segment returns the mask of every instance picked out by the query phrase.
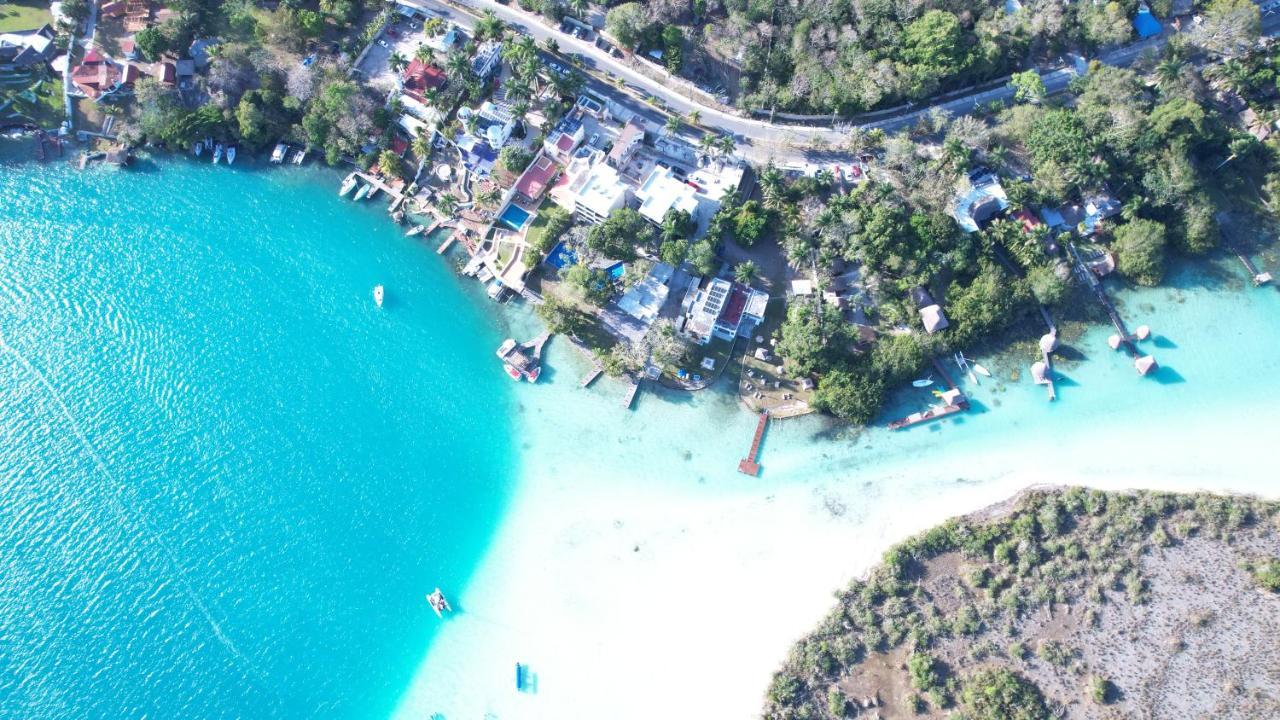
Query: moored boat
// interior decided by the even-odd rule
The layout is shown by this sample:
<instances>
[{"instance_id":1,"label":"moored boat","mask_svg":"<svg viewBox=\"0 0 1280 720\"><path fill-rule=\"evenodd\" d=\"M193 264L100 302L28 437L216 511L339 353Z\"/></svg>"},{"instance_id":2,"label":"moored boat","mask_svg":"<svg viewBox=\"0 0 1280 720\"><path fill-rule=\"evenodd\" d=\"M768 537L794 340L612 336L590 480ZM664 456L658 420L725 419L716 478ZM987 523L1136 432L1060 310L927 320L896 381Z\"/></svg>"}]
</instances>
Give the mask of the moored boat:
<instances>
[{"instance_id":1,"label":"moored boat","mask_svg":"<svg viewBox=\"0 0 1280 720\"><path fill-rule=\"evenodd\" d=\"M927 378L923 379L919 379L912 382L912 386L918 388L923 388L931 386L933 384L932 375Z\"/></svg>"},{"instance_id":2,"label":"moored boat","mask_svg":"<svg viewBox=\"0 0 1280 720\"><path fill-rule=\"evenodd\" d=\"M233 144L233 146L228 146L226 150L226 156L228 165L233 164L236 156L236 148Z\"/></svg>"},{"instance_id":3,"label":"moored boat","mask_svg":"<svg viewBox=\"0 0 1280 720\"><path fill-rule=\"evenodd\" d=\"M223 152L223 147L220 143L214 146L214 153L212 162L215 164L219 163L222 158Z\"/></svg>"},{"instance_id":4,"label":"moored boat","mask_svg":"<svg viewBox=\"0 0 1280 720\"><path fill-rule=\"evenodd\" d=\"M434 591L426 596L427 601L429 605L437 615L438 617L443 618L443 613L454 611L438 587Z\"/></svg>"},{"instance_id":5,"label":"moored boat","mask_svg":"<svg viewBox=\"0 0 1280 720\"><path fill-rule=\"evenodd\" d=\"M368 193L365 197L366 201L372 199L379 193L380 189L377 185L370 184Z\"/></svg>"},{"instance_id":6,"label":"moored boat","mask_svg":"<svg viewBox=\"0 0 1280 720\"><path fill-rule=\"evenodd\" d=\"M278 164L282 163L288 150L288 146L284 143L278 143L275 147L271 156L270 161L274 164Z\"/></svg>"},{"instance_id":7,"label":"moored boat","mask_svg":"<svg viewBox=\"0 0 1280 720\"><path fill-rule=\"evenodd\" d=\"M354 173L347 176L342 183L338 193L340 197L345 196L353 189L355 188L358 182L354 174Z\"/></svg>"},{"instance_id":8,"label":"moored boat","mask_svg":"<svg viewBox=\"0 0 1280 720\"><path fill-rule=\"evenodd\" d=\"M354 200L363 200L369 191L370 186L366 185L361 185L359 189L355 193L353 197Z\"/></svg>"},{"instance_id":9,"label":"moored boat","mask_svg":"<svg viewBox=\"0 0 1280 720\"><path fill-rule=\"evenodd\" d=\"M203 146L202 142L197 142L193 144L193 154L197 157L201 155L203 150Z\"/></svg>"},{"instance_id":10,"label":"moored boat","mask_svg":"<svg viewBox=\"0 0 1280 720\"><path fill-rule=\"evenodd\" d=\"M983 366L975 362L971 365L973 370L980 375L987 377L992 377L991 372Z\"/></svg>"},{"instance_id":11,"label":"moored boat","mask_svg":"<svg viewBox=\"0 0 1280 720\"><path fill-rule=\"evenodd\" d=\"M373 296L375 304L380 308L383 306L384 294L384 286L380 284L373 287Z\"/></svg>"}]
</instances>

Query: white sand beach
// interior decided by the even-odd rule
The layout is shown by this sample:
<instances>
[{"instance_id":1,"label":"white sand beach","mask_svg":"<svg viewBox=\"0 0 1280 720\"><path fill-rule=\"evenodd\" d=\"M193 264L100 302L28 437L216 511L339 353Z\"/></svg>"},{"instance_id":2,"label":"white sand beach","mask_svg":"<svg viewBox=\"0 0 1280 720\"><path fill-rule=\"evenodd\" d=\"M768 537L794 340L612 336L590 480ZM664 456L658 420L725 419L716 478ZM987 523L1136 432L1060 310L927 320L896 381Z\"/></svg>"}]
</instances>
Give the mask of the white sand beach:
<instances>
[{"instance_id":1,"label":"white sand beach","mask_svg":"<svg viewBox=\"0 0 1280 720\"><path fill-rule=\"evenodd\" d=\"M706 394L691 401L645 396L629 415L618 406L621 386L607 381L588 391L577 390L575 356L555 345L550 360L563 373L548 387L523 388L526 466L517 495L486 559L467 587L455 592L459 612L447 620L400 705L400 717L485 718L748 718L757 716L770 677L794 641L811 629L833 605L832 592L875 562L889 545L946 518L978 510L1033 484L1085 484L1109 489L1144 488L1280 494L1267 460L1274 427L1280 427L1280 406L1245 380L1265 376L1269 389L1278 387L1276 353L1265 351L1272 338L1234 338L1236 364L1224 367L1214 327L1198 322L1203 303L1233 300L1210 294L1157 319L1178 341L1159 351L1184 381L1164 385L1138 379L1124 359L1089 349L1098 359L1066 371L1076 380L1056 406L1048 407L1041 390L1025 382L974 394L989 408L981 414L897 435L878 430L857 440L828 438L818 419L774 423L764 443L761 479L739 475L734 468L750 441L755 419L720 396ZM515 663L528 663L538 680L537 693L516 692ZM1264 314L1280 308L1273 295L1245 308Z\"/></svg>"}]
</instances>

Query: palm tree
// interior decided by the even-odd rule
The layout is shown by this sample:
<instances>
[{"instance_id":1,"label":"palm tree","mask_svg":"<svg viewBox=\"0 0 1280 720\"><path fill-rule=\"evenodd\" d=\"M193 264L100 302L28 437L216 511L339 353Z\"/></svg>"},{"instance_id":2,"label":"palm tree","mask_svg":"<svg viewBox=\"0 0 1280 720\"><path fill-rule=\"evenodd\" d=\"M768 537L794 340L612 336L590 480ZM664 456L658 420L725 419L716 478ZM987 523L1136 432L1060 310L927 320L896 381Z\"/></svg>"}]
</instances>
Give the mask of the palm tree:
<instances>
[{"instance_id":1,"label":"palm tree","mask_svg":"<svg viewBox=\"0 0 1280 720\"><path fill-rule=\"evenodd\" d=\"M552 73L551 80L552 84L558 94L562 97L572 97L578 95L582 88L585 82L584 76L580 73L572 70L571 72L562 74L558 73Z\"/></svg>"},{"instance_id":2,"label":"palm tree","mask_svg":"<svg viewBox=\"0 0 1280 720\"><path fill-rule=\"evenodd\" d=\"M417 47L414 53L414 58L420 62L425 64L430 62L433 58L433 51L429 46L422 44Z\"/></svg>"},{"instance_id":3,"label":"palm tree","mask_svg":"<svg viewBox=\"0 0 1280 720\"><path fill-rule=\"evenodd\" d=\"M438 88L428 88L424 94L424 103L430 107L438 107L441 99L441 94Z\"/></svg>"},{"instance_id":4,"label":"palm tree","mask_svg":"<svg viewBox=\"0 0 1280 720\"><path fill-rule=\"evenodd\" d=\"M445 26L444 19L437 17L431 17L423 22L423 31L425 36L430 37L440 34L444 31Z\"/></svg>"},{"instance_id":5,"label":"palm tree","mask_svg":"<svg viewBox=\"0 0 1280 720\"><path fill-rule=\"evenodd\" d=\"M674 135L679 131L681 124L679 117L673 115L668 117L665 126L666 129L669 134Z\"/></svg>"},{"instance_id":6,"label":"palm tree","mask_svg":"<svg viewBox=\"0 0 1280 720\"><path fill-rule=\"evenodd\" d=\"M453 52L449 56L446 62L446 73L452 81L463 83L467 79L471 72L471 62L467 55L461 52Z\"/></svg>"},{"instance_id":7,"label":"palm tree","mask_svg":"<svg viewBox=\"0 0 1280 720\"><path fill-rule=\"evenodd\" d=\"M432 148L430 134L425 128L419 128L411 145L411 150L416 158L422 163L430 156Z\"/></svg>"},{"instance_id":8,"label":"palm tree","mask_svg":"<svg viewBox=\"0 0 1280 720\"><path fill-rule=\"evenodd\" d=\"M574 15L580 18L584 17L589 11L589 4L588 0L568 0L568 5Z\"/></svg>"},{"instance_id":9,"label":"palm tree","mask_svg":"<svg viewBox=\"0 0 1280 720\"><path fill-rule=\"evenodd\" d=\"M757 266L753 261L748 259L735 266L734 271L734 277L737 282L746 285L750 285L753 280L757 277L759 271Z\"/></svg>"},{"instance_id":10,"label":"palm tree","mask_svg":"<svg viewBox=\"0 0 1280 720\"><path fill-rule=\"evenodd\" d=\"M537 52L536 41L530 36L522 34L509 45L511 46L504 51L505 58L510 66L515 67L523 65L530 60L537 61Z\"/></svg>"},{"instance_id":11,"label":"palm tree","mask_svg":"<svg viewBox=\"0 0 1280 720\"><path fill-rule=\"evenodd\" d=\"M458 201L451 193L444 193L437 198L435 204L437 210L448 218L453 217L458 207Z\"/></svg>"},{"instance_id":12,"label":"palm tree","mask_svg":"<svg viewBox=\"0 0 1280 720\"><path fill-rule=\"evenodd\" d=\"M547 37L544 43L544 47L548 53L559 54L559 46L557 41L552 37Z\"/></svg>"},{"instance_id":13,"label":"palm tree","mask_svg":"<svg viewBox=\"0 0 1280 720\"><path fill-rule=\"evenodd\" d=\"M701 114L699 110L693 109L686 115L686 122L692 126L696 126L700 123Z\"/></svg>"},{"instance_id":14,"label":"palm tree","mask_svg":"<svg viewBox=\"0 0 1280 720\"><path fill-rule=\"evenodd\" d=\"M1185 64L1182 60L1170 55L1157 64L1155 68L1156 84L1159 89L1166 90L1172 85L1178 82L1182 74Z\"/></svg>"},{"instance_id":15,"label":"palm tree","mask_svg":"<svg viewBox=\"0 0 1280 720\"><path fill-rule=\"evenodd\" d=\"M736 150L736 141L732 135L728 135L726 134L719 137L716 143L722 155L727 156L733 154Z\"/></svg>"},{"instance_id":16,"label":"palm tree","mask_svg":"<svg viewBox=\"0 0 1280 720\"><path fill-rule=\"evenodd\" d=\"M699 139L699 146L704 154L711 155L716 151L716 137L710 133L704 133Z\"/></svg>"},{"instance_id":17,"label":"palm tree","mask_svg":"<svg viewBox=\"0 0 1280 720\"><path fill-rule=\"evenodd\" d=\"M477 41L481 41L485 39L500 39L505 29L505 23L491 10L486 10L474 26L474 34Z\"/></svg>"},{"instance_id":18,"label":"palm tree","mask_svg":"<svg viewBox=\"0 0 1280 720\"><path fill-rule=\"evenodd\" d=\"M398 50L391 53L388 59L388 64L394 73L398 73L406 67L408 63L407 59Z\"/></svg>"},{"instance_id":19,"label":"palm tree","mask_svg":"<svg viewBox=\"0 0 1280 720\"><path fill-rule=\"evenodd\" d=\"M759 175L759 183L761 188L764 204L771 209L780 209L784 204L785 194L784 179L782 173L770 163Z\"/></svg>"}]
</instances>

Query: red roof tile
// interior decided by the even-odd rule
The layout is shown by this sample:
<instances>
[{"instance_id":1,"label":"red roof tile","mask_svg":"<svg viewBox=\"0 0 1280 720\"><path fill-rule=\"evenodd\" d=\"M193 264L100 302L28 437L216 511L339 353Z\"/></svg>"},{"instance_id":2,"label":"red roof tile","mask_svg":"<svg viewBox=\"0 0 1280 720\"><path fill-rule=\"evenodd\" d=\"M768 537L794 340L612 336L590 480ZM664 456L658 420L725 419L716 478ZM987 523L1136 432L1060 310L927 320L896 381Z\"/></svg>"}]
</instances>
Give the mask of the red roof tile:
<instances>
[{"instance_id":1,"label":"red roof tile","mask_svg":"<svg viewBox=\"0 0 1280 720\"><path fill-rule=\"evenodd\" d=\"M518 181L515 187L517 192L532 200L538 199L546 190L548 184L559 171L559 166L548 157L541 156L528 168Z\"/></svg>"}]
</instances>

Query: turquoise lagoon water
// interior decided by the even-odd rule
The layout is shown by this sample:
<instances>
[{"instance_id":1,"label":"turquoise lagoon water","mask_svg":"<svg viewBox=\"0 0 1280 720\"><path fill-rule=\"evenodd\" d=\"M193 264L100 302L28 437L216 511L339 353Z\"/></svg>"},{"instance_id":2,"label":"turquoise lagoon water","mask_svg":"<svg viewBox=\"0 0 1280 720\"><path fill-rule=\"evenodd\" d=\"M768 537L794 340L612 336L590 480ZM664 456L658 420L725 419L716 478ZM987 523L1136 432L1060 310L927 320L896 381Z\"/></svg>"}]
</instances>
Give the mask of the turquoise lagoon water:
<instances>
[{"instance_id":1,"label":"turquoise lagoon water","mask_svg":"<svg viewBox=\"0 0 1280 720\"><path fill-rule=\"evenodd\" d=\"M568 344L552 341L542 382L514 385L496 367L491 351L506 334L528 338L540 329L527 309L508 304L499 317L474 283L458 280L427 243L403 236L385 222L380 203L359 205L337 198L335 176L323 171L234 169L176 161L123 172L25 164L0 166L0 672L0 716L321 717L539 716L513 701L512 662L583 642L581 658L603 657L595 683L546 666L544 707L575 684L611 698L633 683L626 644L596 645L610 630L590 624L610 613L573 593L593 585L592 568L572 566L574 548L608 544L601 583L635 563L661 581L661 562L636 549L676 542L684 530L644 530L651 517L627 507L666 502L680 522L724 518L743 502L764 504L759 529L768 538L772 498L833 509L802 539L814 547L893 516L924 523L1030 481L1068 477L1100 484L1165 485L1276 492L1265 453L1280 422L1280 292L1243 287L1241 270L1228 263L1177 272L1171 289L1118 292L1131 325L1150 324L1157 337L1146 345L1167 370L1143 380L1098 328L1072 344L1083 360L1063 365L1057 404L1027 378L1031 359L977 358L999 376L970 391L976 411L899 434L877 428L857 435L813 416L770 426L759 479L736 473L756 420L723 391L684 395L644 392L631 412L620 407L622 387L609 379L578 389L586 363ZM791 628L751 635L773 658L818 617L847 571L834 567L829 578L794 578L808 598ZM545 563L564 585L565 612L547 609L548 630L533 633L524 580ZM771 661L751 660L726 688L710 684L699 695L747 711L757 706ZM421 595L438 584L450 590L461 613L443 626L428 611ZM678 663L653 665L647 695L659 702L678 676L703 677ZM597 718L618 709L574 694L565 705ZM888 416L920 409L929 395L906 390ZM526 528L542 534L526 552L567 552L565 562L520 553ZM727 553L707 561L749 567L758 556ZM633 641L679 642L643 625ZM379 282L388 288L385 308L375 310L369 289ZM871 544L899 538L905 527L885 525ZM636 699L630 717L662 709ZM704 660L731 666L728 654Z\"/></svg>"},{"instance_id":2,"label":"turquoise lagoon water","mask_svg":"<svg viewBox=\"0 0 1280 720\"><path fill-rule=\"evenodd\" d=\"M0 659L0 717L53 718L379 717L388 713L439 625L422 598L437 584L460 593L491 537L515 476L508 380L493 370L493 349L502 339L433 251L389 226L380 203L359 206L337 198L332 172L257 172L181 161L78 172L63 164L0 164ZM387 287L385 308L375 308L370 289L379 282Z\"/></svg>"}]
</instances>

